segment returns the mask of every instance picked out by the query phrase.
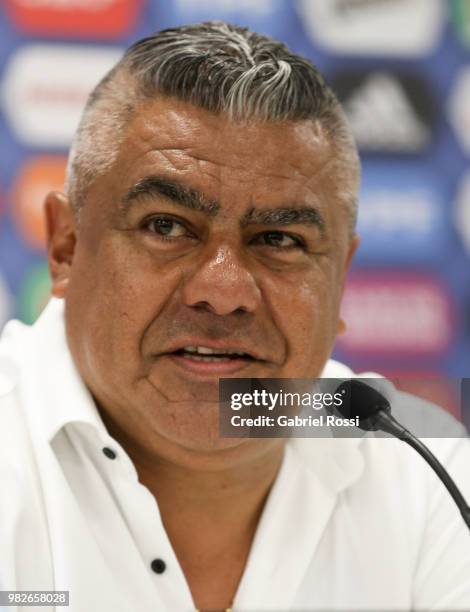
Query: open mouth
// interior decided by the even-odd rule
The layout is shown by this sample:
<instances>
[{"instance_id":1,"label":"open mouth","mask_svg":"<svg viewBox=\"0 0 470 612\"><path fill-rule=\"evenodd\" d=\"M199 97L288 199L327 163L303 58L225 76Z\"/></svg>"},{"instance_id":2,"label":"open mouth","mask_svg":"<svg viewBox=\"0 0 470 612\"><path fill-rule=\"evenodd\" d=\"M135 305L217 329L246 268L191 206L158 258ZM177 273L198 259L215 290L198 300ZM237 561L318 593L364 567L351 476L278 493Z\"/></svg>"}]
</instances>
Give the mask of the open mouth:
<instances>
[{"instance_id":1,"label":"open mouth","mask_svg":"<svg viewBox=\"0 0 470 612\"><path fill-rule=\"evenodd\" d=\"M174 352L174 355L180 356L192 361L207 362L207 363L214 362L214 363L227 362L241 360L255 361L254 357L247 353L230 349L214 349L209 347L199 346L186 346Z\"/></svg>"}]
</instances>

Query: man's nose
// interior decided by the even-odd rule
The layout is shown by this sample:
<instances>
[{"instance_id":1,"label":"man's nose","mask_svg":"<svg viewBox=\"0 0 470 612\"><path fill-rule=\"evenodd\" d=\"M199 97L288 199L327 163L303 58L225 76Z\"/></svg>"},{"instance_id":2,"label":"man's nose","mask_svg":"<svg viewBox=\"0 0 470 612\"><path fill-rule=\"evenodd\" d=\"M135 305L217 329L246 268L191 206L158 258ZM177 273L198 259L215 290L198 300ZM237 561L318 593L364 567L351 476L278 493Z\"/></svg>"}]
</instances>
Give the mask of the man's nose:
<instances>
[{"instance_id":1,"label":"man's nose","mask_svg":"<svg viewBox=\"0 0 470 612\"><path fill-rule=\"evenodd\" d=\"M201 262L199 260L197 269L185 281L183 292L185 302L187 306L204 308L218 315L226 315L236 312L254 312L261 301L261 293L254 276L233 248L229 246L219 246Z\"/></svg>"}]
</instances>

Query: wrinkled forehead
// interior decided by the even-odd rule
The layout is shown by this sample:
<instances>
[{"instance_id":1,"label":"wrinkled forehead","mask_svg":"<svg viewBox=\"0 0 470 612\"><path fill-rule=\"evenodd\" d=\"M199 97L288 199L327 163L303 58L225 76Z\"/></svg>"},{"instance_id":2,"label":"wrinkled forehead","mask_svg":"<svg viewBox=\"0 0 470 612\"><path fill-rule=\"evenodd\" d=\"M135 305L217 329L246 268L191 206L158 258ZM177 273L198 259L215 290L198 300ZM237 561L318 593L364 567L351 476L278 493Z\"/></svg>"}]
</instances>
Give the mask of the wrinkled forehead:
<instances>
[{"instance_id":1,"label":"wrinkled forehead","mask_svg":"<svg viewBox=\"0 0 470 612\"><path fill-rule=\"evenodd\" d=\"M338 196L341 180L336 167L337 157L334 144L321 123L310 120L294 122L263 122L235 123L222 114L216 114L177 100L165 98L146 102L136 109L126 127L116 160L108 172L96 180L89 193L94 201L86 213L88 226L94 235L103 227L129 220L131 210L134 216L155 212L156 203L177 205L177 211L202 211L211 227L233 229L251 224L283 225L302 224L318 228L322 236L329 236L336 242L350 235L351 213Z\"/></svg>"},{"instance_id":2,"label":"wrinkled forehead","mask_svg":"<svg viewBox=\"0 0 470 612\"><path fill-rule=\"evenodd\" d=\"M210 205L215 201L218 207L217 224L228 221L240 224L249 216L250 220L267 211L312 208L317 218L323 219L323 228L331 234L339 227L350 228L350 212L338 195L343 186L337 169L335 145L320 122L309 120L300 121L235 123L222 114L216 114L172 98L148 100L136 108L124 129L117 157L108 171L95 181L88 193L91 204L86 215L92 227L101 217L107 225L122 217L119 213L125 202L133 201L133 211L136 203L149 205L165 199L180 203L189 199L193 208L200 201Z\"/></svg>"},{"instance_id":3,"label":"wrinkled forehead","mask_svg":"<svg viewBox=\"0 0 470 612\"><path fill-rule=\"evenodd\" d=\"M252 121L248 123L233 122L223 114L216 114L175 99L161 98L145 102L137 109L127 126L119 156L123 165L132 173L138 172L138 166L150 159L165 158L174 165L176 170L184 170L190 159L198 160L199 169L215 173L227 167L231 176L268 175L288 178L313 176L334 159L334 147L321 122L312 120L277 122Z\"/></svg>"}]
</instances>

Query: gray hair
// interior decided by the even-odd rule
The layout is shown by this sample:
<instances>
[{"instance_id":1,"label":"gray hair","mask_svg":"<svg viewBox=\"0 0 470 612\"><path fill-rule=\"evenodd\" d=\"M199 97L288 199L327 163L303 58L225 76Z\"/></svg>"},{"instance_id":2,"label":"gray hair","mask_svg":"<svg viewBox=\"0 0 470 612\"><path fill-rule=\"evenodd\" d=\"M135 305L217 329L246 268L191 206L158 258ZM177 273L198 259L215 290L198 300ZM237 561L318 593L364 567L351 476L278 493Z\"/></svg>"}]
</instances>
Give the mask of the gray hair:
<instances>
[{"instance_id":1,"label":"gray hair","mask_svg":"<svg viewBox=\"0 0 470 612\"><path fill-rule=\"evenodd\" d=\"M104 77L91 94L84 110L70 153L66 177L66 190L73 208L78 212L86 197L87 191L96 178L111 168L117 156L125 132L124 128L140 103L157 95L172 96L215 113L224 113L233 122L264 121L300 121L310 119L320 121L336 150L339 196L349 207L352 230L355 224L359 178L359 160L351 131L339 102L316 67L309 60L290 52L285 45L267 36L261 35L244 28L220 22L206 22L161 31L132 45L114 68Z\"/></svg>"}]
</instances>

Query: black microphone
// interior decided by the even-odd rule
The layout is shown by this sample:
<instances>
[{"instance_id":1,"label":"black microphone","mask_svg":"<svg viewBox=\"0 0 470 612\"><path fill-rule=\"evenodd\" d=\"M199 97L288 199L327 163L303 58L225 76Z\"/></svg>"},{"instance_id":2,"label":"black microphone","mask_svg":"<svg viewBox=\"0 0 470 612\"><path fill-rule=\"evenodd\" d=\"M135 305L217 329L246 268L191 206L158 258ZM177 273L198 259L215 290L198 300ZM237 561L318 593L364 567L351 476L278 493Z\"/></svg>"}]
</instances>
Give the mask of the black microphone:
<instances>
[{"instance_id":1,"label":"black microphone","mask_svg":"<svg viewBox=\"0 0 470 612\"><path fill-rule=\"evenodd\" d=\"M353 379L343 382L336 391L343 396L342 404L334 408L345 418L358 418L360 428L366 431L375 431L380 430L390 434L406 443L417 451L430 466L441 480L457 505L466 525L470 530L470 509L465 499L449 474L432 452L417 438L397 421L392 415L389 401L374 388L358 380Z\"/></svg>"}]
</instances>

